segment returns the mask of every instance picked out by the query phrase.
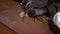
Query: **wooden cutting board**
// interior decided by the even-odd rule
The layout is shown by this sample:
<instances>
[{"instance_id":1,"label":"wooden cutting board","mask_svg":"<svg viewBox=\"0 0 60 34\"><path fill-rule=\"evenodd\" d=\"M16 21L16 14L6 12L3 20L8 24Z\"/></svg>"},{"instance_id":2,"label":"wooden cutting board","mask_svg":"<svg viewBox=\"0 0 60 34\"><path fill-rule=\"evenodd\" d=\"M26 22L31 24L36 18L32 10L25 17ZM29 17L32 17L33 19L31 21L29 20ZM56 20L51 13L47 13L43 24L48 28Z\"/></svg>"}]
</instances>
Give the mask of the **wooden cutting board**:
<instances>
[{"instance_id":1,"label":"wooden cutting board","mask_svg":"<svg viewBox=\"0 0 60 34\"><path fill-rule=\"evenodd\" d=\"M0 11L3 11L12 7L18 4L12 0L0 0Z\"/></svg>"},{"instance_id":2,"label":"wooden cutting board","mask_svg":"<svg viewBox=\"0 0 60 34\"><path fill-rule=\"evenodd\" d=\"M20 5L16 5L18 6L15 6L10 9L0 12L0 21L7 26L19 34L51 34L53 33L49 30L48 25L45 25L40 22L40 23L38 23L39 21L36 20L36 24L34 21L35 20L29 17L25 17L24 22L23 21L23 20L19 15L23 10L21 6Z\"/></svg>"},{"instance_id":3,"label":"wooden cutting board","mask_svg":"<svg viewBox=\"0 0 60 34\"><path fill-rule=\"evenodd\" d=\"M15 32L6 26L0 22L0 34L17 34Z\"/></svg>"},{"instance_id":4,"label":"wooden cutting board","mask_svg":"<svg viewBox=\"0 0 60 34\"><path fill-rule=\"evenodd\" d=\"M23 10L21 6L18 4L14 5L13 7L10 7L10 4L9 6L10 8L7 9L3 11L0 11L0 22L4 24L8 27L15 31L16 33L21 34L51 34L53 33L49 30L48 25L45 25L38 21L36 20L34 23L34 19L33 19L29 17L25 17L24 20L23 22L23 20L19 15ZM1 8L4 9L4 8L5 7Z\"/></svg>"}]
</instances>

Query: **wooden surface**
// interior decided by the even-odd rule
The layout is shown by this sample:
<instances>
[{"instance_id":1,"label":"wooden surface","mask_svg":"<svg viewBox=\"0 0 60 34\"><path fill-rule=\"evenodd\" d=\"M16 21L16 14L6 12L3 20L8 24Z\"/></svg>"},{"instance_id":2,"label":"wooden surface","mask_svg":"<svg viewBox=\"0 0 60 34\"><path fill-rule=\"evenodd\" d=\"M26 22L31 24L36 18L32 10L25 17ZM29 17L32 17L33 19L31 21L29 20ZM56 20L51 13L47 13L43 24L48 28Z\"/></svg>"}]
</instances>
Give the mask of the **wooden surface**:
<instances>
[{"instance_id":1,"label":"wooden surface","mask_svg":"<svg viewBox=\"0 0 60 34\"><path fill-rule=\"evenodd\" d=\"M19 15L24 10L22 8L20 5L16 3L14 4L14 1L12 5L10 4L10 5L6 5L9 6L9 8L8 9L4 9L5 6L4 6L4 4L3 5L4 7L2 8L2 10L0 11L0 20L4 24L19 34L52 34L52 32L49 30L48 25L45 25L40 22L36 20L36 22L34 22L34 19L31 18L30 17L25 17L24 22L23 22L23 19ZM10 7L10 5L13 7ZM14 5L13 5L14 4ZM7 8L7 7L6 7ZM0 9L1 9L1 8ZM3 10L3 11L2 10ZM38 22L39 22L39 23Z\"/></svg>"},{"instance_id":2,"label":"wooden surface","mask_svg":"<svg viewBox=\"0 0 60 34\"><path fill-rule=\"evenodd\" d=\"M10 29L0 22L0 34L17 34L15 32Z\"/></svg>"},{"instance_id":3,"label":"wooden surface","mask_svg":"<svg viewBox=\"0 0 60 34\"><path fill-rule=\"evenodd\" d=\"M13 0L0 0L0 11L3 11L12 7L16 5L17 5L17 3L12 1Z\"/></svg>"},{"instance_id":4,"label":"wooden surface","mask_svg":"<svg viewBox=\"0 0 60 34\"><path fill-rule=\"evenodd\" d=\"M20 12L22 12L23 11L21 6L17 5L18 6L15 6L10 9L0 12L0 17L1 15L0 20L0 21L6 25L10 28L17 32L19 34L51 34L51 32L48 27L48 26L40 23L39 24L37 20L35 24L34 21L34 20L28 17L25 17L24 22L24 24L22 19L23 18L19 17ZM37 23L37 24L36 25L36 23Z\"/></svg>"}]
</instances>

